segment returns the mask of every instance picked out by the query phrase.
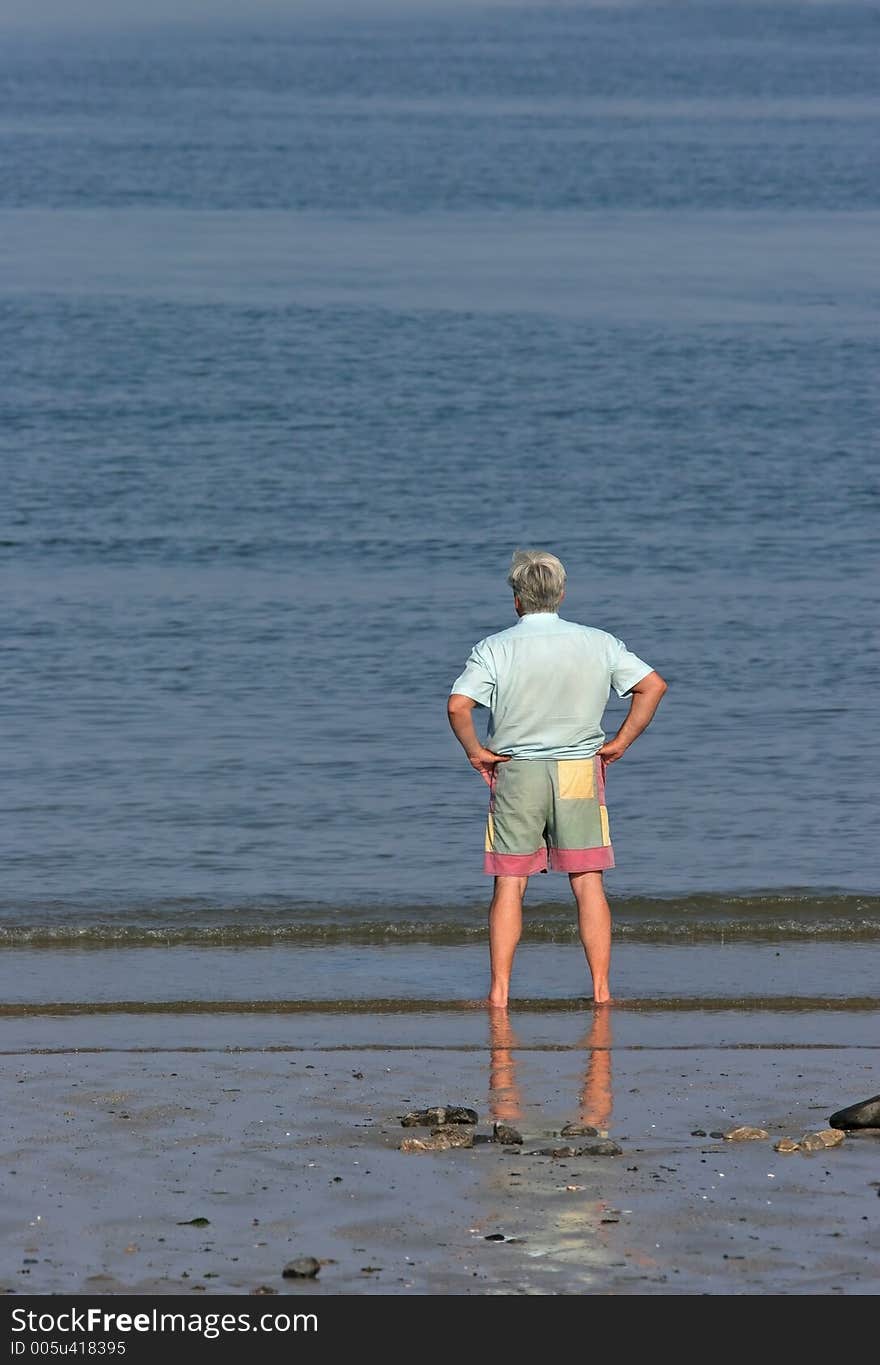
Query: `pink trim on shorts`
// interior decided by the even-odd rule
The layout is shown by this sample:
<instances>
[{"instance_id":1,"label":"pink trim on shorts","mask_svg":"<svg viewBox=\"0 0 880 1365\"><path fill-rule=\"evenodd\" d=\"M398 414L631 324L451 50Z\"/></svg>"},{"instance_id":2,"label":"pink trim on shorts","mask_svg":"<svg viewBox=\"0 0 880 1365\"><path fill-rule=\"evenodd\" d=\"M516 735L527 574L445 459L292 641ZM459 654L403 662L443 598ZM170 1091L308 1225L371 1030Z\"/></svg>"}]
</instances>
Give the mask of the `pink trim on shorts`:
<instances>
[{"instance_id":1,"label":"pink trim on shorts","mask_svg":"<svg viewBox=\"0 0 880 1365\"><path fill-rule=\"evenodd\" d=\"M615 867L612 845L583 849L550 849L550 865L554 871L569 873L606 870Z\"/></svg>"},{"instance_id":2,"label":"pink trim on shorts","mask_svg":"<svg viewBox=\"0 0 880 1365\"><path fill-rule=\"evenodd\" d=\"M489 875L505 875L526 876L547 870L547 847L543 846L532 854L508 854L487 852L484 856L484 872Z\"/></svg>"}]
</instances>

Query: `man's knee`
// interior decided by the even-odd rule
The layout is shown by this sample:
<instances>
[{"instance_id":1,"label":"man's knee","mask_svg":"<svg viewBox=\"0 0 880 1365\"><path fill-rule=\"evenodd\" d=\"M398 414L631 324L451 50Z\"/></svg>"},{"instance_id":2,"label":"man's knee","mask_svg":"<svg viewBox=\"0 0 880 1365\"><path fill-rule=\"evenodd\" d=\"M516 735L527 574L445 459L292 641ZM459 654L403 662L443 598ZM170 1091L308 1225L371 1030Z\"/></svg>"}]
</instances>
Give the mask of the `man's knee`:
<instances>
[{"instance_id":1,"label":"man's knee","mask_svg":"<svg viewBox=\"0 0 880 1365\"><path fill-rule=\"evenodd\" d=\"M521 898L524 894L529 880L528 876L506 875L496 875L494 879L494 887L496 896L517 896Z\"/></svg>"}]
</instances>

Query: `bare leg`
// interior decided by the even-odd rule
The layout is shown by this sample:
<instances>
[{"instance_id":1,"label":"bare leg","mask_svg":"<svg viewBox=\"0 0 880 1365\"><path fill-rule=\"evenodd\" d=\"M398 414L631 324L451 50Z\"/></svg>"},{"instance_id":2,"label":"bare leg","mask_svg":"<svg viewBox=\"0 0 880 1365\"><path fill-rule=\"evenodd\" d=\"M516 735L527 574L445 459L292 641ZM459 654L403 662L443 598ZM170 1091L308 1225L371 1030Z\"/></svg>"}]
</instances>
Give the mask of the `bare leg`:
<instances>
[{"instance_id":1,"label":"bare leg","mask_svg":"<svg viewBox=\"0 0 880 1365\"><path fill-rule=\"evenodd\" d=\"M571 874L570 881L578 907L579 932L592 978L594 1002L598 1004L610 1002L609 977L611 949L611 916L603 885L603 874L597 871Z\"/></svg>"},{"instance_id":2,"label":"bare leg","mask_svg":"<svg viewBox=\"0 0 880 1365\"><path fill-rule=\"evenodd\" d=\"M491 982L488 1000L490 1006L504 1008L508 1005L510 979L515 952L521 935L523 898L528 881L528 877L510 876L495 876L494 892L489 911L489 927Z\"/></svg>"}]
</instances>

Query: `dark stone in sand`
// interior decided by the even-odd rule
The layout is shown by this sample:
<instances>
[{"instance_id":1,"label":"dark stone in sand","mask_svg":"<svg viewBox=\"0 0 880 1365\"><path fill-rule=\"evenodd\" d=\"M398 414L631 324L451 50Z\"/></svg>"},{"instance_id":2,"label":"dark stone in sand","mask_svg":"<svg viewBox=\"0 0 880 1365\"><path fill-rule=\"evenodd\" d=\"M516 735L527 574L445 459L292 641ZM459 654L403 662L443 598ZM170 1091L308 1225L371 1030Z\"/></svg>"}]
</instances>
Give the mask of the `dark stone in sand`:
<instances>
[{"instance_id":1,"label":"dark stone in sand","mask_svg":"<svg viewBox=\"0 0 880 1365\"><path fill-rule=\"evenodd\" d=\"M581 1156L614 1156L622 1154L622 1150L618 1144L608 1139L603 1139L596 1142L586 1144L578 1148L576 1155Z\"/></svg>"},{"instance_id":2,"label":"dark stone in sand","mask_svg":"<svg viewBox=\"0 0 880 1365\"><path fill-rule=\"evenodd\" d=\"M598 1141L587 1143L577 1147L567 1146L552 1148L544 1148L528 1154L533 1155L549 1156L560 1159L594 1156L610 1156L622 1154L622 1149L615 1143L608 1139L602 1139Z\"/></svg>"},{"instance_id":3,"label":"dark stone in sand","mask_svg":"<svg viewBox=\"0 0 880 1365\"><path fill-rule=\"evenodd\" d=\"M598 1131L595 1127L587 1124L573 1123L569 1123L562 1128L560 1132L560 1137L576 1137L580 1136L589 1137L598 1137Z\"/></svg>"},{"instance_id":4,"label":"dark stone in sand","mask_svg":"<svg viewBox=\"0 0 880 1365\"><path fill-rule=\"evenodd\" d=\"M863 1128L880 1128L880 1094L869 1099L854 1104L831 1115L829 1119L830 1126L838 1129L849 1130Z\"/></svg>"},{"instance_id":5,"label":"dark stone in sand","mask_svg":"<svg viewBox=\"0 0 880 1365\"><path fill-rule=\"evenodd\" d=\"M511 1145L522 1144L523 1138L519 1131L515 1128L506 1124L496 1122L493 1127L493 1140L504 1145Z\"/></svg>"},{"instance_id":6,"label":"dark stone in sand","mask_svg":"<svg viewBox=\"0 0 880 1365\"><path fill-rule=\"evenodd\" d=\"M497 1242L506 1240L505 1235L500 1233L493 1233L485 1236L484 1240Z\"/></svg>"},{"instance_id":7,"label":"dark stone in sand","mask_svg":"<svg viewBox=\"0 0 880 1365\"><path fill-rule=\"evenodd\" d=\"M478 1122L478 1113L474 1109L462 1106L447 1106L445 1110L445 1119L439 1121L448 1124L465 1124L476 1125Z\"/></svg>"},{"instance_id":8,"label":"dark stone in sand","mask_svg":"<svg viewBox=\"0 0 880 1365\"><path fill-rule=\"evenodd\" d=\"M402 1127L425 1126L429 1126L429 1120L425 1110L407 1112L400 1120Z\"/></svg>"},{"instance_id":9,"label":"dark stone in sand","mask_svg":"<svg viewBox=\"0 0 880 1365\"><path fill-rule=\"evenodd\" d=\"M709 1133L709 1136L714 1139L722 1139L726 1136L722 1131L714 1130Z\"/></svg>"},{"instance_id":10,"label":"dark stone in sand","mask_svg":"<svg viewBox=\"0 0 880 1365\"><path fill-rule=\"evenodd\" d=\"M698 1129L693 1131L692 1129L691 1136L700 1137L706 1137L708 1133L704 1130Z\"/></svg>"},{"instance_id":11,"label":"dark stone in sand","mask_svg":"<svg viewBox=\"0 0 880 1365\"><path fill-rule=\"evenodd\" d=\"M249 1292L253 1295L273 1295L278 1293L278 1290L272 1287L264 1285L260 1285Z\"/></svg>"},{"instance_id":12,"label":"dark stone in sand","mask_svg":"<svg viewBox=\"0 0 880 1365\"><path fill-rule=\"evenodd\" d=\"M411 1111L404 1115L401 1120L401 1126L407 1127L418 1126L425 1126L429 1127L442 1126L446 1121L446 1108L441 1106L434 1106L423 1110Z\"/></svg>"},{"instance_id":13,"label":"dark stone in sand","mask_svg":"<svg viewBox=\"0 0 880 1365\"><path fill-rule=\"evenodd\" d=\"M316 1258L309 1256L300 1257L284 1266L282 1274L284 1278L314 1278L319 1273L320 1263Z\"/></svg>"},{"instance_id":14,"label":"dark stone in sand","mask_svg":"<svg viewBox=\"0 0 880 1365\"><path fill-rule=\"evenodd\" d=\"M478 1121L478 1115L475 1110L461 1106L433 1106L422 1110L410 1111L401 1118L401 1126L408 1127L418 1126L437 1127L459 1124L476 1125Z\"/></svg>"}]
</instances>

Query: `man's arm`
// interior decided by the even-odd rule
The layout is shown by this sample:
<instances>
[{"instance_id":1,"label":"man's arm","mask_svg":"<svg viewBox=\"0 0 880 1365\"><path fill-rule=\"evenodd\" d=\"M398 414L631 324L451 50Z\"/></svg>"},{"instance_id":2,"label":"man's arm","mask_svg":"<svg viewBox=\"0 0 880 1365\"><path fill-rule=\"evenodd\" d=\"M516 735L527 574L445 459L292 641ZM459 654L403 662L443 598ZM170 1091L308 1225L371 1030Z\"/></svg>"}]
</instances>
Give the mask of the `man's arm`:
<instances>
[{"instance_id":1,"label":"man's arm","mask_svg":"<svg viewBox=\"0 0 880 1365\"><path fill-rule=\"evenodd\" d=\"M667 689L667 682L655 671L653 671L632 687L632 699L627 716L614 738L607 741L597 753L609 763L616 761L642 732L646 729L653 717L660 701Z\"/></svg>"},{"instance_id":2,"label":"man's arm","mask_svg":"<svg viewBox=\"0 0 880 1365\"><path fill-rule=\"evenodd\" d=\"M464 749L470 763L490 785L496 763L509 761L509 756L499 755L484 747L477 736L473 716L473 711L476 704L473 699L462 693L454 693L448 698L447 713L450 725L457 739Z\"/></svg>"}]
</instances>

